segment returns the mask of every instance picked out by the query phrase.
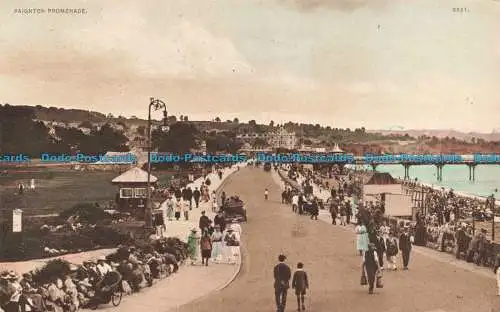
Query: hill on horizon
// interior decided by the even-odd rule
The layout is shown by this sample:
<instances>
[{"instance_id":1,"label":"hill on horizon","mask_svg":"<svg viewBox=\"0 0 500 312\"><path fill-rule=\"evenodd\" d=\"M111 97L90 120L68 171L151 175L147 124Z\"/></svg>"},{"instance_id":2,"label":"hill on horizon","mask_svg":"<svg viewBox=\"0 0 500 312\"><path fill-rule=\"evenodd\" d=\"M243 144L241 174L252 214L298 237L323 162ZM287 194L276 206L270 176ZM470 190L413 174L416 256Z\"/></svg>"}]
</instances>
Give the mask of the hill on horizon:
<instances>
[{"instance_id":1,"label":"hill on horizon","mask_svg":"<svg viewBox=\"0 0 500 312\"><path fill-rule=\"evenodd\" d=\"M113 116L113 115L89 110L60 108L54 107L47 107L40 105L33 106L27 105L14 105L19 107L34 108L36 119L45 121L66 122L81 123L85 121L96 123L100 123L112 120L117 121L125 121L140 124L147 122L147 120L135 117ZM438 138L453 137L463 140L470 140L473 138L480 138L489 141L500 141L500 131L493 131L490 133L468 132L464 132L453 129L423 129L379 130L375 129L371 130L367 129L367 133L379 133L383 135L403 135L407 134L412 137L418 137L424 135L432 137L435 136ZM210 120L199 120L195 122L206 123L210 123Z\"/></svg>"}]
</instances>

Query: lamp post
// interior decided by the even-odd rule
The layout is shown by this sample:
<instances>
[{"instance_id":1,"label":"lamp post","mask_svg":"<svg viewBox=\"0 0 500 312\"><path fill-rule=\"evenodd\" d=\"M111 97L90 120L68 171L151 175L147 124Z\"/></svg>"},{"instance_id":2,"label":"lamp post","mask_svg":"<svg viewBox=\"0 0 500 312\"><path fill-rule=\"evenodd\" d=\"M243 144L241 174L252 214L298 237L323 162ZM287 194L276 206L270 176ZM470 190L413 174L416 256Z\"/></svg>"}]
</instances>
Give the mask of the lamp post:
<instances>
[{"instance_id":1,"label":"lamp post","mask_svg":"<svg viewBox=\"0 0 500 312\"><path fill-rule=\"evenodd\" d=\"M151 128L152 124L151 117L151 112L153 108L156 111L163 109L164 123L167 121L167 115L166 104L162 101L158 99L151 97L150 100L148 114L148 145L147 174L147 199L145 213L145 229L149 230L153 229L152 202L151 204L151 184L150 180L151 176L151 163L150 158L152 149L151 136Z\"/></svg>"}]
</instances>

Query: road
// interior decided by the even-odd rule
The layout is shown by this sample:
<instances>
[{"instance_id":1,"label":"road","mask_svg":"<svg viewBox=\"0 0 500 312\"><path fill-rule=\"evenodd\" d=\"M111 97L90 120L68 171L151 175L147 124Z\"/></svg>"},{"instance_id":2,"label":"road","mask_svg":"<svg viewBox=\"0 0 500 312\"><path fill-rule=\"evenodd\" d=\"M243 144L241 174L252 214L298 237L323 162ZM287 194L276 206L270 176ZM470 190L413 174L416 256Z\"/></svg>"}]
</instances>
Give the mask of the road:
<instances>
[{"instance_id":1,"label":"road","mask_svg":"<svg viewBox=\"0 0 500 312\"><path fill-rule=\"evenodd\" d=\"M272 270L280 253L287 255L289 264L294 267L298 261L303 262L310 278L311 287L306 309L310 311L389 312L455 312L490 311L498 306L494 279L484 274L478 274L457 265L447 264L423 253L413 252L409 271L386 272L385 277L385 288L376 291L376 295L368 295L367 289L359 285L360 273L360 259L355 252L355 236L349 229L336 227L326 222L309 220L309 218L292 214L290 207L281 204L281 192L278 185L274 182L270 174L259 168L246 168L235 174L224 189L228 195L238 194L247 204L249 222L243 225L244 240L242 249L243 255L243 264L240 273L234 282L223 290L183 306L174 310L181 312L197 311L240 312L275 311L272 275ZM287 311L295 311L296 303L293 294L289 292ZM270 190L270 198L264 202L263 191L266 187Z\"/></svg>"}]
</instances>

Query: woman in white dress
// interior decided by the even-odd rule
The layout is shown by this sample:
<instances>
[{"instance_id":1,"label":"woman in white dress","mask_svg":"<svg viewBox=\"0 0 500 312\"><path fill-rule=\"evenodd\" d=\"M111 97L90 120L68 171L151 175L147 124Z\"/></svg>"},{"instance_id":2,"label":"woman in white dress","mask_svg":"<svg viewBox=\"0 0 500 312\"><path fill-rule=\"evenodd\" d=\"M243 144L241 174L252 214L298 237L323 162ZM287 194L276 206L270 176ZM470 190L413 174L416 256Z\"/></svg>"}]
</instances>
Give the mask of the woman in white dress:
<instances>
[{"instance_id":1,"label":"woman in white dress","mask_svg":"<svg viewBox=\"0 0 500 312\"><path fill-rule=\"evenodd\" d=\"M211 237L212 241L212 258L211 256L212 261L217 262L221 261L221 259L223 255L223 235L222 233L219 225L215 225L215 230Z\"/></svg>"}]
</instances>

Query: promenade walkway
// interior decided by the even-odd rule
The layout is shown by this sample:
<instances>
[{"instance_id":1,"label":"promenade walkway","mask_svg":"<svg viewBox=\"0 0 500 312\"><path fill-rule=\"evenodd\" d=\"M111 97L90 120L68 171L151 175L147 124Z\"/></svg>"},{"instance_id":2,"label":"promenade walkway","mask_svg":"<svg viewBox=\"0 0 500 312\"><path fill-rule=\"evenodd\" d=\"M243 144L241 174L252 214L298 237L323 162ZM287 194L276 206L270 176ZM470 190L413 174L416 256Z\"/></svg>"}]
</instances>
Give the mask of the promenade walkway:
<instances>
[{"instance_id":1,"label":"promenade walkway","mask_svg":"<svg viewBox=\"0 0 500 312\"><path fill-rule=\"evenodd\" d=\"M490 279L496 280L496 277L489 268L477 266L462 260L458 260L451 254L434 250L421 246L413 246L413 251L440 262L455 266L460 269L470 271ZM332 220L331 215L328 210L320 210L318 218L320 220L331 224ZM313 183L313 194L325 200L330 196L325 196L326 192ZM279 184L281 189L284 189L285 184L277 173L273 174L273 179ZM345 227L338 226L338 228L354 233L355 222L354 220L351 224Z\"/></svg>"},{"instance_id":2,"label":"promenade walkway","mask_svg":"<svg viewBox=\"0 0 500 312\"><path fill-rule=\"evenodd\" d=\"M351 230L294 214L289 206L281 204L281 189L275 183L271 173L265 172L260 168L245 168L225 186L226 192L239 193L248 206L248 222L243 225L244 238L242 268L236 280L220 292L183 306L177 312L201 312L210 311L231 312L235 311L244 312L275 311L272 270L277 261L277 255L284 252L288 257L287 261L293 268L299 260L305 264L305 270L309 273L311 288L307 297L306 311L393 312L453 312L490 311L499 305L494 280L490 277L459 268L449 263L445 263L418 252L413 252L409 271L385 272L385 288L376 291L376 295L368 295L367 288L359 286L360 272L360 258L355 251L355 236ZM286 311L294 311L296 307L294 295L290 290ZM265 188L269 188L270 200L264 201L263 192Z\"/></svg>"}]
</instances>

